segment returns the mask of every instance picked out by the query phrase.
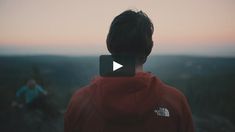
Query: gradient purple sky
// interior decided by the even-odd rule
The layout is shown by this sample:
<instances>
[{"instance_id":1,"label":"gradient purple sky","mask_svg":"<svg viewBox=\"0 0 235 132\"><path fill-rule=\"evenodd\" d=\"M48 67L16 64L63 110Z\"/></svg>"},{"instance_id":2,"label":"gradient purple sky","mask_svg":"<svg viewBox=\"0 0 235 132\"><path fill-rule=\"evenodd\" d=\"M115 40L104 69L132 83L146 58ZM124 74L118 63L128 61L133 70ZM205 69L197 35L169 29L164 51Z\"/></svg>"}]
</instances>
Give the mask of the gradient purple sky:
<instances>
[{"instance_id":1,"label":"gradient purple sky","mask_svg":"<svg viewBox=\"0 0 235 132\"><path fill-rule=\"evenodd\" d=\"M151 18L155 27L154 38L154 46L152 54L171 54L209 56L235 56L235 0L145 0L112 0L100 0L96 1L86 0L14 0L0 0L0 55L7 55L48 54L71 55L92 55L107 54L105 43L106 36L112 19L126 9L142 10Z\"/></svg>"}]
</instances>

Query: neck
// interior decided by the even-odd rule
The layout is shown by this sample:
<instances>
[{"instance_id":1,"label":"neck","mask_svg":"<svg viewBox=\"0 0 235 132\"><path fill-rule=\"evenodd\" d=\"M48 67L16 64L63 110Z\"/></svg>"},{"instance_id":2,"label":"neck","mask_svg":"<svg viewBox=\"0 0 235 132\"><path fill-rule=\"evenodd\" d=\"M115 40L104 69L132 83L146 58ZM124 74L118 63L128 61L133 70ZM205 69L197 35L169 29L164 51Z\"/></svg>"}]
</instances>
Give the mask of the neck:
<instances>
[{"instance_id":1,"label":"neck","mask_svg":"<svg viewBox=\"0 0 235 132\"><path fill-rule=\"evenodd\" d=\"M135 71L138 72L143 72L144 70L143 69L143 65L137 65Z\"/></svg>"}]
</instances>

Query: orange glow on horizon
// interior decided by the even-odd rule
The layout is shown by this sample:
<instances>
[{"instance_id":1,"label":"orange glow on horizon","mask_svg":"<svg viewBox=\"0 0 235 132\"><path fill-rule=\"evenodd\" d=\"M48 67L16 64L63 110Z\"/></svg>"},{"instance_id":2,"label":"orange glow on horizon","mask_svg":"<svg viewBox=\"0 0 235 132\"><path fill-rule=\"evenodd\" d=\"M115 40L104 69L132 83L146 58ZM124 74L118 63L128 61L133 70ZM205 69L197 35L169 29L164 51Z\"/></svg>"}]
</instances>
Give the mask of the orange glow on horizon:
<instances>
[{"instance_id":1,"label":"orange glow on horizon","mask_svg":"<svg viewBox=\"0 0 235 132\"><path fill-rule=\"evenodd\" d=\"M235 1L229 0L202 0L192 1L182 0L178 1L162 0L152 0L140 1L136 0L118 1L101 0L101 1L85 1L45 0L37 1L25 0L2 0L0 3L0 55L2 50L6 53L17 52L17 48L21 47L26 49L34 49L38 47L46 49L45 52L52 53L70 54L71 52L66 53L63 49L76 49L84 54L97 53L106 53L105 40L110 24L114 17L127 9L136 9L143 10L151 19L155 27L153 38L155 45L153 53L172 53L185 54L199 50L204 46L205 50L209 54L211 47L220 47L217 50L223 49L223 53L229 52L235 56ZM27 50L23 51L27 54ZM183 46L185 49L181 50ZM202 54L199 52L196 54Z\"/></svg>"}]
</instances>

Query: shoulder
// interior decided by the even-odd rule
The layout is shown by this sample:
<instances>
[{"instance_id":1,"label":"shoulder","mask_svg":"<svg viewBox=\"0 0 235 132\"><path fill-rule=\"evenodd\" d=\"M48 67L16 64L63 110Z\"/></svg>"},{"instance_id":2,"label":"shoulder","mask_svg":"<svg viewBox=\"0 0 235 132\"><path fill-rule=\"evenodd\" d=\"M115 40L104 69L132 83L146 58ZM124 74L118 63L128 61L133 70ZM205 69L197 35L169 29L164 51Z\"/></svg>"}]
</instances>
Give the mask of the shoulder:
<instances>
[{"instance_id":1,"label":"shoulder","mask_svg":"<svg viewBox=\"0 0 235 132\"><path fill-rule=\"evenodd\" d=\"M18 96L23 93L27 91L27 87L25 86L23 86L19 88L16 92L16 96Z\"/></svg>"},{"instance_id":2,"label":"shoulder","mask_svg":"<svg viewBox=\"0 0 235 132\"><path fill-rule=\"evenodd\" d=\"M84 124L84 119L88 118L84 115L87 115L86 112L89 111L89 108L88 108L90 104L91 87L89 84L88 86L82 87L75 91L70 100L69 104L65 113L64 114L64 130L67 131L80 131L81 126Z\"/></svg>"},{"instance_id":3,"label":"shoulder","mask_svg":"<svg viewBox=\"0 0 235 132\"><path fill-rule=\"evenodd\" d=\"M19 87L21 88L18 90L23 91L27 90L27 86L25 85L21 87Z\"/></svg>"},{"instance_id":4,"label":"shoulder","mask_svg":"<svg viewBox=\"0 0 235 132\"><path fill-rule=\"evenodd\" d=\"M157 95L164 99L167 99L173 101L180 101L185 98L184 94L178 89L165 83L160 79L156 76L152 76L152 86L156 86L154 87L158 90L156 92L159 94Z\"/></svg>"},{"instance_id":5,"label":"shoulder","mask_svg":"<svg viewBox=\"0 0 235 132\"><path fill-rule=\"evenodd\" d=\"M71 98L68 106L65 115L71 115L72 113L80 111L84 106L86 103L87 105L87 101L89 101L90 93L90 86L86 86L81 88L80 88L74 92L74 93Z\"/></svg>"},{"instance_id":6,"label":"shoulder","mask_svg":"<svg viewBox=\"0 0 235 132\"><path fill-rule=\"evenodd\" d=\"M181 101L181 100L185 98L185 95L178 89L172 86L170 86L165 84L163 85L164 89L163 91L164 91L165 96L167 96L173 99Z\"/></svg>"},{"instance_id":7,"label":"shoulder","mask_svg":"<svg viewBox=\"0 0 235 132\"><path fill-rule=\"evenodd\" d=\"M170 86L162 82L161 87L161 95L162 99L164 102L165 103L169 105L178 112L181 113L181 112L184 108L188 106L187 98L185 96L180 90L172 86Z\"/></svg>"},{"instance_id":8,"label":"shoulder","mask_svg":"<svg viewBox=\"0 0 235 132\"><path fill-rule=\"evenodd\" d=\"M90 94L90 86L87 86L80 88L75 91L71 98L71 102L77 103L81 102L81 99L84 98L88 97Z\"/></svg>"},{"instance_id":9,"label":"shoulder","mask_svg":"<svg viewBox=\"0 0 235 132\"><path fill-rule=\"evenodd\" d=\"M173 110L175 115L177 115L178 118L180 122L180 131L194 131L194 127L192 119L192 113L186 97L181 91L171 86L167 85L165 85L164 88L165 93L164 96L165 96L164 98L170 105Z\"/></svg>"},{"instance_id":10,"label":"shoulder","mask_svg":"<svg viewBox=\"0 0 235 132\"><path fill-rule=\"evenodd\" d=\"M37 84L35 87L35 90L38 91L43 92L44 90L42 86Z\"/></svg>"},{"instance_id":11,"label":"shoulder","mask_svg":"<svg viewBox=\"0 0 235 132\"><path fill-rule=\"evenodd\" d=\"M42 86L37 84L36 87L36 89L43 89Z\"/></svg>"},{"instance_id":12,"label":"shoulder","mask_svg":"<svg viewBox=\"0 0 235 132\"><path fill-rule=\"evenodd\" d=\"M86 106L90 104L90 88L89 86L85 86L75 91L70 100L69 104L68 104L66 112L64 114L65 129L71 130L77 128L79 123L80 124L82 124L85 122L80 122L85 118L84 115L84 111L86 111L88 106Z\"/></svg>"}]
</instances>

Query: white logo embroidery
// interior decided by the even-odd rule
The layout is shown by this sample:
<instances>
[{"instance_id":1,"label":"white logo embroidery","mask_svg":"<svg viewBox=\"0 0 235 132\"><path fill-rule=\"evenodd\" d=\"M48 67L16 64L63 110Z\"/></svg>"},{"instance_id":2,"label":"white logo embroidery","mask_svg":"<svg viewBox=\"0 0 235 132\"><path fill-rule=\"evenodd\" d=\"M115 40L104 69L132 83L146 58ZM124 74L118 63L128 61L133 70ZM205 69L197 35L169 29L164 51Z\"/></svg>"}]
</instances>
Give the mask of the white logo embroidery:
<instances>
[{"instance_id":1,"label":"white logo embroidery","mask_svg":"<svg viewBox=\"0 0 235 132\"><path fill-rule=\"evenodd\" d=\"M170 117L168 116L170 116L169 111L167 108L159 107L159 108L154 110L155 114L156 112L158 116Z\"/></svg>"}]
</instances>

